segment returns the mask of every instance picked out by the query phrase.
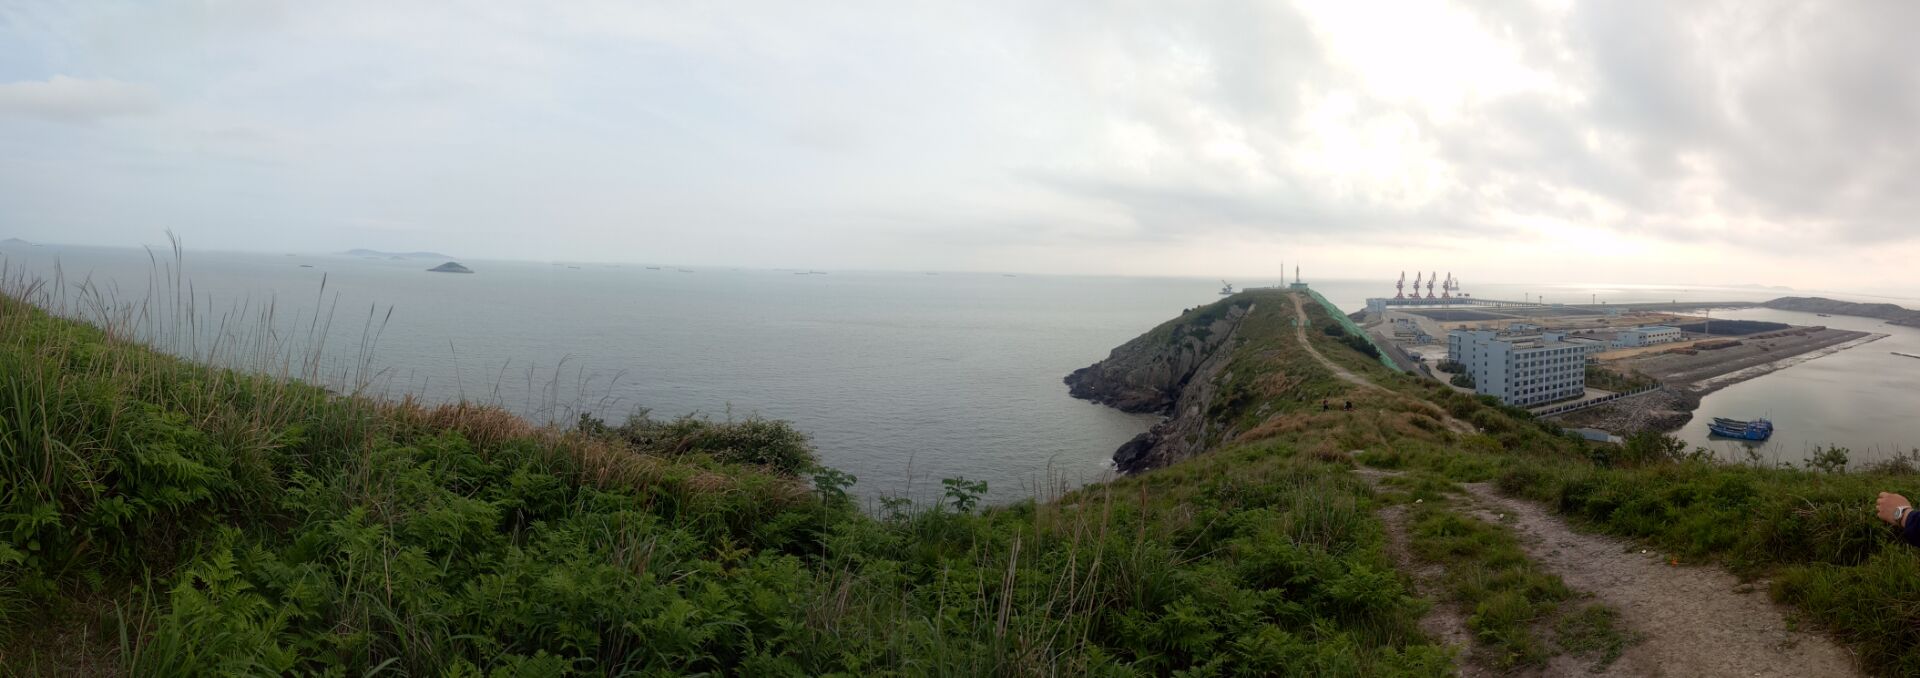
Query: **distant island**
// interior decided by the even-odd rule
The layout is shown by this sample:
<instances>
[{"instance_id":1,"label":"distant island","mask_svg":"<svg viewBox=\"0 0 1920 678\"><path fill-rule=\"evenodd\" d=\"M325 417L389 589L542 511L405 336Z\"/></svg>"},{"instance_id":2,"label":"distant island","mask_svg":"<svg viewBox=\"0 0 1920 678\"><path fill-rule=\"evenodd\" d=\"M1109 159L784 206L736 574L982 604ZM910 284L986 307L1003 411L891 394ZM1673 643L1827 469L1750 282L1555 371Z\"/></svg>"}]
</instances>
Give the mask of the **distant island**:
<instances>
[{"instance_id":1,"label":"distant island","mask_svg":"<svg viewBox=\"0 0 1920 678\"><path fill-rule=\"evenodd\" d=\"M8 238L4 240L0 240L0 245L18 245L29 246L34 243L17 238Z\"/></svg>"},{"instance_id":2,"label":"distant island","mask_svg":"<svg viewBox=\"0 0 1920 678\"><path fill-rule=\"evenodd\" d=\"M470 274L475 272L456 262L449 261L441 265L427 270L430 272L453 273L465 273Z\"/></svg>"},{"instance_id":3,"label":"distant island","mask_svg":"<svg viewBox=\"0 0 1920 678\"><path fill-rule=\"evenodd\" d=\"M430 258L449 259L450 255L427 251L405 252L390 252L365 249L351 249L341 254L352 256L386 257L399 258Z\"/></svg>"},{"instance_id":4,"label":"distant island","mask_svg":"<svg viewBox=\"0 0 1920 678\"><path fill-rule=\"evenodd\" d=\"M1920 312L1889 303L1857 303L1818 297L1782 297L1763 303L1764 307L1772 309L1863 317L1885 320L1894 325L1920 327Z\"/></svg>"}]
</instances>

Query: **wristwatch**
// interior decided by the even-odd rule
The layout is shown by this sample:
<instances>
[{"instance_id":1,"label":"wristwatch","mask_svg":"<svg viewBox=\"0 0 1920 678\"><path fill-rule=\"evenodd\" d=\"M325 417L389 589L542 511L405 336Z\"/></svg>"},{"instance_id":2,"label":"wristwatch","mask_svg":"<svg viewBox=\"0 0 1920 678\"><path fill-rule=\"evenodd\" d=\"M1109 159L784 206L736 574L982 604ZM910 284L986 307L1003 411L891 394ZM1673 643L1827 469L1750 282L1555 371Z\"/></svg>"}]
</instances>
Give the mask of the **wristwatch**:
<instances>
[{"instance_id":1,"label":"wristwatch","mask_svg":"<svg viewBox=\"0 0 1920 678\"><path fill-rule=\"evenodd\" d=\"M1912 506L1900 506L1895 508L1894 517L1894 524L1897 526L1904 526L1904 520L1907 515L1912 512Z\"/></svg>"}]
</instances>

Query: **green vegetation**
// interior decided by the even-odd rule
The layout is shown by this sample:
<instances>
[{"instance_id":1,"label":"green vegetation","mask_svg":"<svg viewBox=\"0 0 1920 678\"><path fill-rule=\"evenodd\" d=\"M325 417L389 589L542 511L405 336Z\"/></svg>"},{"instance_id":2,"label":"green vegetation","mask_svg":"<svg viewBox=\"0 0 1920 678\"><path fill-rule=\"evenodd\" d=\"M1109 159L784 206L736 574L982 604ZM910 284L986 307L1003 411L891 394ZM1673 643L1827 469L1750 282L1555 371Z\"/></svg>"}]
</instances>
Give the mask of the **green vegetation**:
<instances>
[{"instance_id":1,"label":"green vegetation","mask_svg":"<svg viewBox=\"0 0 1920 678\"><path fill-rule=\"evenodd\" d=\"M1339 462L1309 452L1319 438L1277 435L1155 473L1083 489L1048 502L980 509L981 483L953 478L935 507L889 501L879 517L858 512L846 494L853 477L814 464L801 436L780 422L634 419L616 426L587 417L566 430L534 426L492 407L372 401L284 380L195 366L8 299L0 301L0 641L0 660L11 672L162 675L255 674L560 675L564 674L949 675L1446 675L1451 654L1421 638L1415 623L1424 608L1386 561L1368 490ZM1325 375L1301 372L1293 388L1332 389Z\"/></svg>"},{"instance_id":2,"label":"green vegetation","mask_svg":"<svg viewBox=\"0 0 1920 678\"><path fill-rule=\"evenodd\" d=\"M1657 385L1657 381L1639 372L1624 373L1589 363L1585 369L1586 385L1591 388L1616 392L1633 391Z\"/></svg>"},{"instance_id":3,"label":"green vegetation","mask_svg":"<svg viewBox=\"0 0 1920 678\"><path fill-rule=\"evenodd\" d=\"M1381 355L1380 350L1364 337L1347 333L1338 326L1332 326L1328 329L1340 330L1332 335L1338 338L1341 344L1370 358L1379 359Z\"/></svg>"},{"instance_id":4,"label":"green vegetation","mask_svg":"<svg viewBox=\"0 0 1920 678\"><path fill-rule=\"evenodd\" d=\"M1327 336L1336 338L1344 345L1369 357L1377 359L1381 356L1378 348L1363 336L1351 334L1343 325L1335 323L1322 326L1322 333Z\"/></svg>"},{"instance_id":5,"label":"green vegetation","mask_svg":"<svg viewBox=\"0 0 1920 678\"><path fill-rule=\"evenodd\" d=\"M1873 516L1870 503L1878 491L1897 491L1913 496L1920 487L1911 459L1899 459L1860 473L1842 473L1844 452L1826 451L1826 459L1797 467L1783 463L1722 464L1669 438L1655 434L1630 439L1620 455L1502 453L1492 441L1470 439L1457 446L1439 446L1411 441L1363 455L1364 463L1389 468L1422 469L1458 481L1495 481L1502 492L1542 502L1589 528L1644 541L1688 561L1721 563L1738 573L1771 578L1774 598L1791 605L1853 648L1870 670L1899 675L1920 673L1920 578L1920 556Z\"/></svg>"},{"instance_id":6,"label":"green vegetation","mask_svg":"<svg viewBox=\"0 0 1920 678\"><path fill-rule=\"evenodd\" d=\"M1526 557L1510 530L1460 514L1435 502L1417 505L1412 523L1412 546L1417 557L1446 567L1445 586L1448 597L1468 612L1467 624L1487 665L1501 670L1541 665L1554 654L1566 652L1595 658L1597 670L1618 657L1627 639L1613 624L1618 613L1602 605L1587 605L1576 611L1563 608L1577 596L1557 577L1541 570ZM1557 646L1540 637L1535 627L1545 620L1554 620Z\"/></svg>"},{"instance_id":7,"label":"green vegetation","mask_svg":"<svg viewBox=\"0 0 1920 678\"><path fill-rule=\"evenodd\" d=\"M1814 465L1718 464L1654 437L1615 450L1570 439L1522 411L1387 369L1348 334L1305 333L1325 358L1383 388L1361 388L1336 378L1297 345L1296 327L1338 322L1316 303L1300 319L1284 291L1247 291L1155 329L1154 340L1179 341L1236 303L1249 306L1208 406L1207 455L1040 501L985 508L982 482L948 478L932 506L886 497L871 514L854 505L852 475L819 466L802 435L780 421L633 418L615 425L587 416L567 427L535 426L496 408L341 396L303 382L200 366L146 349L108 320L93 326L56 318L20 301L34 291L14 283L0 303L0 664L17 673L180 675L273 673L451 675L679 674L802 675L1448 675L1455 657L1417 631L1425 607L1385 555L1385 529L1373 510L1391 498L1444 495L1445 481L1495 481L1502 492L1539 501L1587 526L1773 580L1773 594L1848 643L1874 672L1920 674L1920 560L1866 510L1879 489L1920 493L1910 462L1846 474L1846 452L1827 449ZM1419 550L1488 564L1486 576L1449 584L1449 596L1476 610L1475 631L1496 663L1529 664L1549 645L1605 659L1623 644L1611 610L1573 605L1563 586L1512 554L1511 534L1436 505L1413 515ZM1362 464L1410 471L1381 496L1351 473L1355 449ZM1319 411L1321 399L1354 402L1353 411ZM1517 624L1552 609L1550 627Z\"/></svg>"},{"instance_id":8,"label":"green vegetation","mask_svg":"<svg viewBox=\"0 0 1920 678\"><path fill-rule=\"evenodd\" d=\"M1454 386L1465 388L1476 388L1476 382L1471 375L1463 373L1458 373L1449 378L1449 383Z\"/></svg>"}]
</instances>

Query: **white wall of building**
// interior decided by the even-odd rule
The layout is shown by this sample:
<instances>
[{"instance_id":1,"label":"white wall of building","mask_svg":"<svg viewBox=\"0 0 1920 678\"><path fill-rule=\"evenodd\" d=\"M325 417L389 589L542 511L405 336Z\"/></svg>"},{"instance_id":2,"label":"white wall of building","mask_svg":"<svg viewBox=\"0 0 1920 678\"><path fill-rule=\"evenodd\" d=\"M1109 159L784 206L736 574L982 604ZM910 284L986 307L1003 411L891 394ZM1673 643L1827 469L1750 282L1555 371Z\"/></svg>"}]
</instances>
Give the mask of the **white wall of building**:
<instances>
[{"instance_id":1,"label":"white wall of building","mask_svg":"<svg viewBox=\"0 0 1920 678\"><path fill-rule=\"evenodd\" d=\"M1591 348L1560 340L1562 335L1547 337L1503 337L1492 331L1455 330L1448 337L1449 359L1460 363L1474 380L1476 393L1493 396L1510 405L1529 407L1580 396L1585 392L1585 362Z\"/></svg>"},{"instance_id":2,"label":"white wall of building","mask_svg":"<svg viewBox=\"0 0 1920 678\"><path fill-rule=\"evenodd\" d=\"M1618 347L1641 347L1678 341L1682 340L1682 331L1677 328L1668 326L1643 326L1620 331L1615 337L1614 345Z\"/></svg>"}]
</instances>

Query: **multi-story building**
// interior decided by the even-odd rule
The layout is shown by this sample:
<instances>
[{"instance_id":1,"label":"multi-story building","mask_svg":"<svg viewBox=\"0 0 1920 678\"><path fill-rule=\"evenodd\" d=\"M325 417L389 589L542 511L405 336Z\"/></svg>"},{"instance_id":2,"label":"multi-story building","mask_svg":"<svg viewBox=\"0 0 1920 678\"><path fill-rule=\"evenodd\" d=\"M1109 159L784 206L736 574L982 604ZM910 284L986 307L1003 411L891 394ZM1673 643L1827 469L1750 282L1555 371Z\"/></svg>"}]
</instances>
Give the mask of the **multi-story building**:
<instances>
[{"instance_id":1,"label":"multi-story building","mask_svg":"<svg viewBox=\"0 0 1920 678\"><path fill-rule=\"evenodd\" d=\"M1598 354L1607 351L1610 347L1609 343L1595 338L1568 336L1562 340L1583 348L1583 355L1589 359Z\"/></svg>"},{"instance_id":2,"label":"multi-story building","mask_svg":"<svg viewBox=\"0 0 1920 678\"><path fill-rule=\"evenodd\" d=\"M1449 360L1461 364L1472 379L1476 393L1495 396L1508 405L1527 407L1578 397L1585 393L1585 362L1590 349L1579 344L1567 342L1563 334L1551 333L1535 336L1503 336L1493 331L1454 330L1448 336Z\"/></svg>"},{"instance_id":3,"label":"multi-story building","mask_svg":"<svg viewBox=\"0 0 1920 678\"><path fill-rule=\"evenodd\" d=\"M1643 326L1622 330L1615 335L1614 346L1623 348L1641 347L1682 340L1682 330L1676 327L1655 325L1653 326Z\"/></svg>"}]
</instances>

